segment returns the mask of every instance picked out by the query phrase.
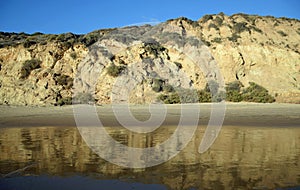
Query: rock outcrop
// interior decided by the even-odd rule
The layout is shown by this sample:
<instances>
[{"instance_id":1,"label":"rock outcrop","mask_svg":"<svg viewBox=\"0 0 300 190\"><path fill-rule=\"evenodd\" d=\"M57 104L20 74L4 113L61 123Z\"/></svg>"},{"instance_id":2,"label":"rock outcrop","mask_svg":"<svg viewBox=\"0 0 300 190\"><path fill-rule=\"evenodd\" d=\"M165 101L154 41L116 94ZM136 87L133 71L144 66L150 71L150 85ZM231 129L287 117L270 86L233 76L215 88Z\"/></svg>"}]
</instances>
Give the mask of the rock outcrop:
<instances>
[{"instance_id":1,"label":"rock outcrop","mask_svg":"<svg viewBox=\"0 0 300 190\"><path fill-rule=\"evenodd\" d=\"M249 82L254 82L264 87L275 97L277 102L300 103L300 21L294 19L267 17L239 14L228 16L221 13L217 15L207 15L195 22L185 18L179 18L154 26L149 25L96 31L85 35L75 35L70 33L58 35L49 35L37 33L31 35L8 33L0 33L0 104L17 105L61 105L70 102L73 94L72 87L75 87L75 93L80 92L83 97L87 94L92 94L98 104L106 104L112 101L123 102L129 99L129 103L144 103L155 102L161 91L180 88L189 89L203 89L208 80L217 80L222 82L222 76L226 84L237 80L247 86Z\"/></svg>"}]
</instances>

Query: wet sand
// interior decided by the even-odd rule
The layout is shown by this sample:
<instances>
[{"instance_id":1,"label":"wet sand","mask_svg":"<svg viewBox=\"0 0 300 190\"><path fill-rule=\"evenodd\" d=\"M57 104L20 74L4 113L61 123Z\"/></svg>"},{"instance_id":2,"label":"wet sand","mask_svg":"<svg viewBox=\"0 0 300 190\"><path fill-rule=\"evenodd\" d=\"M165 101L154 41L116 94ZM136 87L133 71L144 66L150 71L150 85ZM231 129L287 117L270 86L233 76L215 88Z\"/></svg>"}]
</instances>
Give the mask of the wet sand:
<instances>
[{"instance_id":1,"label":"wet sand","mask_svg":"<svg viewBox=\"0 0 300 190\"><path fill-rule=\"evenodd\" d=\"M300 127L300 104L280 104L276 103L272 104L244 103L226 103L226 108L223 126L256 126L269 127ZM0 127L49 126L76 126L73 111L73 106L51 107L31 107L9 106L0 106ZM162 125L177 125L179 121L181 114L180 110L183 109L187 110L187 113L194 113L195 105L200 106L199 125L207 125L210 118L211 108L212 104L208 103L203 104L182 105L167 105L167 116ZM111 105L104 105L102 106L97 106L97 111L100 119L104 126L120 126L120 124L115 117ZM150 118L149 107L146 105L131 105L130 108L133 115L139 120L144 121ZM74 105L78 107L79 105Z\"/></svg>"}]
</instances>

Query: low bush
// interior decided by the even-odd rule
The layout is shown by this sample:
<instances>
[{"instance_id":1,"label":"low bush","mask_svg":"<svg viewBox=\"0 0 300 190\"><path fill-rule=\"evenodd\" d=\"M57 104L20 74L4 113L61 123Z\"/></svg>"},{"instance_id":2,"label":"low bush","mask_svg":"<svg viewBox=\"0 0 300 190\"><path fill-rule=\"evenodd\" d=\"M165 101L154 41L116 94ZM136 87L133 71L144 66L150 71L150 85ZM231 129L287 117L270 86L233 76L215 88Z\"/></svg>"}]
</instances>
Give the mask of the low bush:
<instances>
[{"instance_id":1,"label":"low bush","mask_svg":"<svg viewBox=\"0 0 300 190\"><path fill-rule=\"evenodd\" d=\"M276 32L282 36L282 37L286 37L288 35L284 32L282 31L278 31Z\"/></svg>"},{"instance_id":2,"label":"low bush","mask_svg":"<svg viewBox=\"0 0 300 190\"><path fill-rule=\"evenodd\" d=\"M223 22L223 19L221 17L217 16L215 19L215 23L216 22L218 26L221 26Z\"/></svg>"},{"instance_id":3,"label":"low bush","mask_svg":"<svg viewBox=\"0 0 300 190\"><path fill-rule=\"evenodd\" d=\"M166 104L170 104L187 103L197 103L199 99L198 96L197 91L192 89L177 89L175 93L175 91L171 93L166 94L162 94L158 96L158 99L162 101Z\"/></svg>"},{"instance_id":4,"label":"low bush","mask_svg":"<svg viewBox=\"0 0 300 190\"><path fill-rule=\"evenodd\" d=\"M108 68L107 66L107 72L110 76L115 77L119 76L119 74L127 67L123 66L116 66L115 64L111 64Z\"/></svg>"},{"instance_id":5,"label":"low bush","mask_svg":"<svg viewBox=\"0 0 300 190\"><path fill-rule=\"evenodd\" d=\"M212 41L212 42L217 43L221 43L222 41L222 39L218 37L216 39L215 37Z\"/></svg>"},{"instance_id":6,"label":"low bush","mask_svg":"<svg viewBox=\"0 0 300 190\"><path fill-rule=\"evenodd\" d=\"M93 96L92 95L92 94L84 92L80 92L82 93L78 93L74 96L73 101L74 104L89 104L90 102L94 102L95 100Z\"/></svg>"},{"instance_id":7,"label":"low bush","mask_svg":"<svg viewBox=\"0 0 300 190\"><path fill-rule=\"evenodd\" d=\"M249 82L249 84L250 86L245 89L242 94L242 99L245 101L251 102L266 103L270 103L275 102L275 98L268 93L268 90L267 90L263 87L253 82Z\"/></svg>"},{"instance_id":8,"label":"low bush","mask_svg":"<svg viewBox=\"0 0 300 190\"><path fill-rule=\"evenodd\" d=\"M99 39L99 35L97 33L93 32L88 34L87 34L83 36L80 38L80 42L86 46L89 46L95 43Z\"/></svg>"},{"instance_id":9,"label":"low bush","mask_svg":"<svg viewBox=\"0 0 300 190\"><path fill-rule=\"evenodd\" d=\"M243 22L239 23L234 23L233 28L234 32L237 33L241 33L245 31L249 31L249 28L247 27L247 23Z\"/></svg>"},{"instance_id":10,"label":"low bush","mask_svg":"<svg viewBox=\"0 0 300 190\"><path fill-rule=\"evenodd\" d=\"M211 15L204 15L202 18L202 22L205 23L209 20L213 19L213 16Z\"/></svg>"},{"instance_id":11,"label":"low bush","mask_svg":"<svg viewBox=\"0 0 300 190\"><path fill-rule=\"evenodd\" d=\"M176 92L158 95L158 99L162 101L166 104L189 103L194 103L199 102L203 103L208 102L220 102L224 100L232 102L238 102L245 101L250 102L267 103L271 103L275 101L275 98L269 94L267 90L263 87L255 83L249 82L250 86L245 89L241 92L243 85L240 81L236 81L226 84L226 92L219 89L219 85L214 81L209 81L209 82L204 89L198 91L187 89L177 89Z\"/></svg>"},{"instance_id":12,"label":"low bush","mask_svg":"<svg viewBox=\"0 0 300 190\"><path fill-rule=\"evenodd\" d=\"M70 54L71 58L75 60L77 57L77 56L76 52L73 52Z\"/></svg>"},{"instance_id":13,"label":"low bush","mask_svg":"<svg viewBox=\"0 0 300 190\"><path fill-rule=\"evenodd\" d=\"M226 95L225 91L219 90L221 91L218 91L214 96L213 94L212 101L213 102L221 102L226 99Z\"/></svg>"},{"instance_id":14,"label":"low bush","mask_svg":"<svg viewBox=\"0 0 300 190\"><path fill-rule=\"evenodd\" d=\"M237 42L238 39L241 38L240 36L234 33L231 37L228 37L228 40L233 42Z\"/></svg>"},{"instance_id":15,"label":"low bush","mask_svg":"<svg viewBox=\"0 0 300 190\"><path fill-rule=\"evenodd\" d=\"M207 84L206 85L204 90L207 92L209 92L213 94L217 94L217 93L219 90L219 83L217 81L213 80L209 80Z\"/></svg>"},{"instance_id":16,"label":"low bush","mask_svg":"<svg viewBox=\"0 0 300 190\"><path fill-rule=\"evenodd\" d=\"M174 89L171 85L167 84L166 85L162 85L164 86L162 87L164 92L170 93L168 92L174 92Z\"/></svg>"},{"instance_id":17,"label":"low bush","mask_svg":"<svg viewBox=\"0 0 300 190\"><path fill-rule=\"evenodd\" d=\"M219 27L216 25L212 23L210 23L208 27L209 31L212 27L213 28L217 30L219 30Z\"/></svg>"},{"instance_id":18,"label":"low bush","mask_svg":"<svg viewBox=\"0 0 300 190\"><path fill-rule=\"evenodd\" d=\"M164 83L165 81L163 79L155 78L156 79L152 79L152 90L156 92L159 92L163 90Z\"/></svg>"},{"instance_id":19,"label":"low bush","mask_svg":"<svg viewBox=\"0 0 300 190\"><path fill-rule=\"evenodd\" d=\"M28 48L37 43L36 41L32 40L26 39L23 45L24 48Z\"/></svg>"},{"instance_id":20,"label":"low bush","mask_svg":"<svg viewBox=\"0 0 300 190\"><path fill-rule=\"evenodd\" d=\"M240 92L240 91L243 86L243 84L239 81L232 81L234 82L227 83L225 88L227 92L228 91L236 91Z\"/></svg>"},{"instance_id":21,"label":"low bush","mask_svg":"<svg viewBox=\"0 0 300 190\"><path fill-rule=\"evenodd\" d=\"M203 103L207 102L211 102L212 101L212 97L210 92L208 92L205 90L199 90L198 92L199 102Z\"/></svg>"},{"instance_id":22,"label":"low bush","mask_svg":"<svg viewBox=\"0 0 300 190\"><path fill-rule=\"evenodd\" d=\"M240 102L244 99L242 99L241 91L240 93L242 86L243 88L243 84L239 81L233 81L235 82L231 82L227 84L226 85L225 90L226 88L226 101L236 102Z\"/></svg>"},{"instance_id":23,"label":"low bush","mask_svg":"<svg viewBox=\"0 0 300 190\"><path fill-rule=\"evenodd\" d=\"M174 104L181 103L180 100L180 98L178 94L176 93L172 93L167 95L163 94L159 95L158 98L158 99L162 101L166 104Z\"/></svg>"},{"instance_id":24,"label":"low bush","mask_svg":"<svg viewBox=\"0 0 300 190\"><path fill-rule=\"evenodd\" d=\"M241 102L243 99L241 93L238 91L226 91L226 101L235 102Z\"/></svg>"},{"instance_id":25,"label":"low bush","mask_svg":"<svg viewBox=\"0 0 300 190\"><path fill-rule=\"evenodd\" d=\"M40 68L40 66L42 62L40 60L36 59L30 59L32 60L27 60L24 62L22 67L20 73L21 74L20 79L24 79L28 77L30 74L32 70Z\"/></svg>"},{"instance_id":26,"label":"low bush","mask_svg":"<svg viewBox=\"0 0 300 190\"><path fill-rule=\"evenodd\" d=\"M67 98L62 98L58 99L56 105L60 106L67 105L72 105L72 97L65 97Z\"/></svg>"},{"instance_id":27,"label":"low bush","mask_svg":"<svg viewBox=\"0 0 300 190\"><path fill-rule=\"evenodd\" d=\"M67 90L68 89L72 88L73 84L73 78L67 75L63 75L65 74L61 75L58 75L54 77L54 79L58 85L64 86Z\"/></svg>"},{"instance_id":28,"label":"low bush","mask_svg":"<svg viewBox=\"0 0 300 190\"><path fill-rule=\"evenodd\" d=\"M180 98L180 102L183 103L195 103L199 102L198 94L196 90L192 89L178 89L177 92Z\"/></svg>"},{"instance_id":29,"label":"low bush","mask_svg":"<svg viewBox=\"0 0 300 190\"><path fill-rule=\"evenodd\" d=\"M63 97L58 98L58 99L55 105L60 106L66 105L79 104L89 104L90 102L94 102L95 100L91 94L90 93L80 92L81 93L77 93L72 99L72 97L68 97L62 98Z\"/></svg>"},{"instance_id":30,"label":"low bush","mask_svg":"<svg viewBox=\"0 0 300 190\"><path fill-rule=\"evenodd\" d=\"M263 31L260 29L254 26L251 26L250 28L259 33L263 34Z\"/></svg>"}]
</instances>

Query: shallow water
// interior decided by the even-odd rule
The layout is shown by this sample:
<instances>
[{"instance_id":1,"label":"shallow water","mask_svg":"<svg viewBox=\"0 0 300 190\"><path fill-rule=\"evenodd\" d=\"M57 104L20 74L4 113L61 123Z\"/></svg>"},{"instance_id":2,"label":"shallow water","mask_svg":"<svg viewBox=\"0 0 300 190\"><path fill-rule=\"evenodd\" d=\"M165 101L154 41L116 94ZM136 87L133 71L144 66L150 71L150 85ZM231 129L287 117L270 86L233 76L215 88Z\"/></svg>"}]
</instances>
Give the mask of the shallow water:
<instances>
[{"instance_id":1,"label":"shallow water","mask_svg":"<svg viewBox=\"0 0 300 190\"><path fill-rule=\"evenodd\" d=\"M0 180L0 189L282 189L286 188L293 189L300 189L300 127L236 127L224 126L212 147L206 153L198 154L198 147L206 127L198 127L193 139L178 155L165 163L145 169L129 169L112 164L102 159L89 148L75 127L44 127L0 128L0 172L2 176ZM150 134L137 134L118 127L106 128L110 135L123 144L134 147L145 147L154 146L164 141L173 133L176 128L171 126L165 126Z\"/></svg>"}]
</instances>

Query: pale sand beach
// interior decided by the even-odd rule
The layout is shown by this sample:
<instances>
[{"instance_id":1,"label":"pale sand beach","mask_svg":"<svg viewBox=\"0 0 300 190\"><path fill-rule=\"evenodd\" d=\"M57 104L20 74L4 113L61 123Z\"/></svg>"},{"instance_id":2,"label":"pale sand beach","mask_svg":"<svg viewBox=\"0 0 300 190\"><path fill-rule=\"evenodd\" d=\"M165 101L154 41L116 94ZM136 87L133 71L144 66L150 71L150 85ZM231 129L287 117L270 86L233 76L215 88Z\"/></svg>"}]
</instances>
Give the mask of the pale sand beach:
<instances>
[{"instance_id":1,"label":"pale sand beach","mask_svg":"<svg viewBox=\"0 0 300 190\"><path fill-rule=\"evenodd\" d=\"M226 103L226 108L223 126L251 126L274 127L300 127L300 104L280 104L276 103L270 104L246 103ZM73 106L53 107L30 107L8 106L0 106L0 127L18 127L51 126L76 126L73 110ZM200 109L199 121L199 125L207 125L210 118L211 108L212 104L208 103L203 104L196 104L188 105L190 104L178 105L166 105L168 110L163 125L177 125L181 115L181 109L184 109L188 113L193 113L198 105ZM96 106L96 108L100 119L104 126L120 126L120 125L115 116L111 105ZM141 121L146 121L150 116L148 105L130 105L130 109L135 118ZM76 108L83 105L75 105Z\"/></svg>"}]
</instances>

